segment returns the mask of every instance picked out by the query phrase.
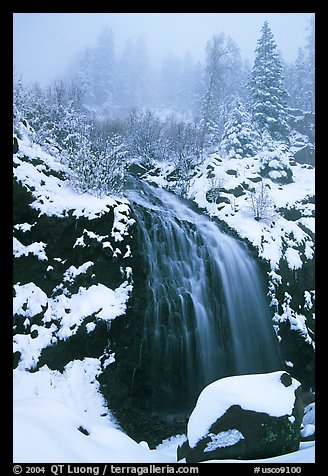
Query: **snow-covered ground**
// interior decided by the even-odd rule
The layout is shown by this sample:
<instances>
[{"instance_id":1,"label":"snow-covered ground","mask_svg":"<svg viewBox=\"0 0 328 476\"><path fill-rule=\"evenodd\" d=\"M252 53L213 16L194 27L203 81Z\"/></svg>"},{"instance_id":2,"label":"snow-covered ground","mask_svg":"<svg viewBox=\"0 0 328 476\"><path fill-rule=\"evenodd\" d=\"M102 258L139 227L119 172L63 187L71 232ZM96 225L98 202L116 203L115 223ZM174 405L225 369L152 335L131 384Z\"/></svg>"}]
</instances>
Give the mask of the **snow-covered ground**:
<instances>
[{"instance_id":1,"label":"snow-covered ground","mask_svg":"<svg viewBox=\"0 0 328 476\"><path fill-rule=\"evenodd\" d=\"M269 262L272 269L276 269L281 258L285 258L290 269L296 269L302 265L302 257L296 249L302 243L305 247L304 254L305 258L312 259L314 244L308 232L314 233L315 229L314 209L315 205L308 199L315 195L315 169L310 165L294 163L291 169L293 173L293 182L282 185L269 177L263 179L267 196L262 210L260 220L255 220L250 190L254 188L256 193L261 187L262 179L260 175L261 160L257 157L238 159L222 159L218 154L213 153L197 168L195 176L192 180L188 195L198 206L211 216L222 220L242 238L247 239L252 245L258 249L259 256ZM164 187L171 187L166 178L172 170L171 164L163 164L161 172L157 176L149 175L148 180ZM301 217L295 220L284 218L281 208L288 210L295 209L300 212ZM207 197L207 193L215 187L218 191L219 197L223 199L220 203L210 202ZM238 188L243 190L238 194Z\"/></svg>"},{"instance_id":2,"label":"snow-covered ground","mask_svg":"<svg viewBox=\"0 0 328 476\"><path fill-rule=\"evenodd\" d=\"M15 368L14 376L14 462L37 463L68 463L72 462L87 463L107 462L120 463L177 463L176 448L186 439L186 435L174 435L160 444L155 450L150 450L145 441L139 444L123 433L109 412L99 391L99 385L96 378L101 369L99 359L87 358L82 361L69 362L63 373L51 370L46 365L34 374ZM286 455L255 461L278 463L314 463L314 442L301 443L299 451ZM237 463L250 461L224 460L212 463L228 462Z\"/></svg>"}]
</instances>

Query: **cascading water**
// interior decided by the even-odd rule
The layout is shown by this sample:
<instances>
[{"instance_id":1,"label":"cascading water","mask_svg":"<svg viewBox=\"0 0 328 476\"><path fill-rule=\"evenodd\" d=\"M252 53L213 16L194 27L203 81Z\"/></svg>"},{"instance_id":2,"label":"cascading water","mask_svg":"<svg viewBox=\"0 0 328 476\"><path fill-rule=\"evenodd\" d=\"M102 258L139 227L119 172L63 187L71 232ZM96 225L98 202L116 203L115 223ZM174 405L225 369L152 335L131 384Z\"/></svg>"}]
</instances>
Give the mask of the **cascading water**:
<instances>
[{"instance_id":1,"label":"cascading water","mask_svg":"<svg viewBox=\"0 0 328 476\"><path fill-rule=\"evenodd\" d=\"M221 231L218 225L205 216L192 210L187 202L162 189L141 183L127 194L137 220L146 268L148 297L146 307L144 326L144 335L140 352L139 366L148 367L146 374L152 389L152 406L154 410L166 412L192 409L199 392L209 383L224 376L274 371L280 368L277 340L270 319L269 308L260 279L256 263L247 250L247 246Z\"/></svg>"}]
</instances>

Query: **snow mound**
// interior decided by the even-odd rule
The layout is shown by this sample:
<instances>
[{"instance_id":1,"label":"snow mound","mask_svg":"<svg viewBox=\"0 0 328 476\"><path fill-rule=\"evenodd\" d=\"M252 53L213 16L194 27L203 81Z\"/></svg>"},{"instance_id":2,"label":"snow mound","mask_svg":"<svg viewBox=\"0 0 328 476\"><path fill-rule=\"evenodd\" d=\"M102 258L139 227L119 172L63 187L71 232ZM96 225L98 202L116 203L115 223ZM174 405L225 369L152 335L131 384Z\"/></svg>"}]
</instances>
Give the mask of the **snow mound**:
<instances>
[{"instance_id":1,"label":"snow mound","mask_svg":"<svg viewBox=\"0 0 328 476\"><path fill-rule=\"evenodd\" d=\"M196 406L189 419L187 434L190 447L194 448L199 440L206 434L214 422L219 418L233 405L240 405L241 409L259 412L263 412L275 417L287 415L291 415L295 400L295 391L301 384L296 380L292 378L292 384L286 387L282 384L280 378L286 372L280 371L263 374L259 374L236 376L224 378L216 381L207 386L201 393L198 399Z\"/></svg>"},{"instance_id":2,"label":"snow mound","mask_svg":"<svg viewBox=\"0 0 328 476\"><path fill-rule=\"evenodd\" d=\"M58 401L45 398L36 398L16 401L14 405L14 463L71 463L77 461L81 463L108 462L120 462L139 463L148 462L150 458L155 462L162 462L162 459L151 451L138 444L117 428L104 424L90 424L86 426L84 421L79 414L69 408L65 404Z\"/></svg>"}]
</instances>

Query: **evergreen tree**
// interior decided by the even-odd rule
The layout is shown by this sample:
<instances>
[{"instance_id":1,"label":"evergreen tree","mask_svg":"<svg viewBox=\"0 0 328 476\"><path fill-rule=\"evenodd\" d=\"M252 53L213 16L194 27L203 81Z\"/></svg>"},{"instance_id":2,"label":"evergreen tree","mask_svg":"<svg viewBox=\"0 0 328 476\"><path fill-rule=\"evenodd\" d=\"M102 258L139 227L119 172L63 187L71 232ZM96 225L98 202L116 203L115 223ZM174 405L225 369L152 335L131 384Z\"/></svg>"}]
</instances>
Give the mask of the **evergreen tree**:
<instances>
[{"instance_id":1,"label":"evergreen tree","mask_svg":"<svg viewBox=\"0 0 328 476\"><path fill-rule=\"evenodd\" d=\"M87 48L80 53L77 59L72 76L74 81L78 84L81 89L83 93L84 104L90 105L95 104L96 100L94 92L94 82L93 78L94 74L94 50Z\"/></svg>"},{"instance_id":2,"label":"evergreen tree","mask_svg":"<svg viewBox=\"0 0 328 476\"><path fill-rule=\"evenodd\" d=\"M305 112L314 112L315 101L314 100L315 77L314 30L314 21L310 21L309 25L310 29L305 48L298 48L298 55L295 63L285 65L286 86L290 96L289 103L290 107L299 109Z\"/></svg>"},{"instance_id":3,"label":"evergreen tree","mask_svg":"<svg viewBox=\"0 0 328 476\"><path fill-rule=\"evenodd\" d=\"M182 68L182 64L181 60L170 51L169 51L168 55L163 59L160 74L160 94L163 107L171 107L179 103L179 95L178 86L180 82Z\"/></svg>"},{"instance_id":4,"label":"evergreen tree","mask_svg":"<svg viewBox=\"0 0 328 476\"><path fill-rule=\"evenodd\" d=\"M228 120L225 125L222 142L221 143L221 152L230 159L233 158L241 159L245 157L251 157L255 155L257 151L257 146L258 139L256 134L252 127L250 115L246 110L244 106L240 100L236 99L233 104L233 108L230 112Z\"/></svg>"},{"instance_id":5,"label":"evergreen tree","mask_svg":"<svg viewBox=\"0 0 328 476\"><path fill-rule=\"evenodd\" d=\"M93 76L94 94L98 104L104 108L110 108L113 104L116 93L116 77L114 47L114 36L111 30L107 26L101 33L98 38L97 44L94 51L93 58Z\"/></svg>"},{"instance_id":6,"label":"evergreen tree","mask_svg":"<svg viewBox=\"0 0 328 476\"><path fill-rule=\"evenodd\" d=\"M288 142L289 131L287 105L288 94L284 86L284 82L282 72L282 65L277 51L277 47L271 30L266 20L261 30L262 34L257 44L255 61L253 66L251 83L252 99L252 118L260 133L267 131L273 140L280 140Z\"/></svg>"}]
</instances>

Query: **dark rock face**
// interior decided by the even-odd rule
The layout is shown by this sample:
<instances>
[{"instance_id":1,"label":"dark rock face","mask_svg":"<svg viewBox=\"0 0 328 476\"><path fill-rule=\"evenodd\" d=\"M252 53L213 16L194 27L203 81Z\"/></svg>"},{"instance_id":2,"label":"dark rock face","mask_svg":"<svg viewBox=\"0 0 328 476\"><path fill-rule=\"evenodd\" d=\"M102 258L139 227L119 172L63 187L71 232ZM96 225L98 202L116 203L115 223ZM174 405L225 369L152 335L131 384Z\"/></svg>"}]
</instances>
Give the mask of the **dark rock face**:
<instances>
[{"instance_id":1,"label":"dark rock face","mask_svg":"<svg viewBox=\"0 0 328 476\"><path fill-rule=\"evenodd\" d=\"M307 336L299 329L293 328L289 320L282 320L278 323L279 329L279 336L281 337L280 348L283 359L293 363L293 367L289 371L293 377L300 381L304 390L308 390L315 385L315 351L312 343L308 341ZM277 297L280 302L284 302L284 296L287 291L293 297L291 313L296 316L297 309L306 317L306 325L314 340L315 332L315 322L313 318L314 309L308 309L304 308L304 292L308 289L315 289L315 260L311 259L305 261L301 269L295 270L289 269L285 261L281 260L279 267L280 273L282 277L282 282L277 288Z\"/></svg>"},{"instance_id":2,"label":"dark rock face","mask_svg":"<svg viewBox=\"0 0 328 476\"><path fill-rule=\"evenodd\" d=\"M292 109L288 112L290 112L290 127L308 138L308 141L313 144L315 140L315 113L311 112L305 112L299 109Z\"/></svg>"},{"instance_id":3,"label":"dark rock face","mask_svg":"<svg viewBox=\"0 0 328 476\"><path fill-rule=\"evenodd\" d=\"M295 161L302 164L308 164L314 166L315 164L315 154L314 147L310 146L311 145L307 145L296 152L295 151L294 157Z\"/></svg>"},{"instance_id":4,"label":"dark rock face","mask_svg":"<svg viewBox=\"0 0 328 476\"><path fill-rule=\"evenodd\" d=\"M13 154L16 154L17 153L19 149L18 142L16 137L13 137Z\"/></svg>"},{"instance_id":5,"label":"dark rock face","mask_svg":"<svg viewBox=\"0 0 328 476\"><path fill-rule=\"evenodd\" d=\"M295 392L295 402L292 414L278 417L271 416L267 413L245 410L239 405L231 405L223 415L214 422L207 432L197 443L195 447L190 447L188 439L178 450L178 460L185 458L187 463L191 463L219 459L240 459L247 460L272 457L299 450L300 430L303 414L303 406L300 385ZM282 385L288 387L293 383L289 373L283 373L280 380Z\"/></svg>"},{"instance_id":6,"label":"dark rock face","mask_svg":"<svg viewBox=\"0 0 328 476\"><path fill-rule=\"evenodd\" d=\"M13 189L14 201L13 214L14 236L24 248L40 242L45 245L45 259L40 259L32 251L15 255L13 266L13 281L21 286L32 284L44 295L45 303L38 313L27 312L28 300L14 315L14 335L21 334L38 340L40 328L51 329L54 338L52 343L43 348L40 355L29 370L32 372L45 365L52 369L62 371L67 363L75 359L83 359L87 357L99 357L112 350L108 347L110 322L99 319L94 315L85 316L77 329L71 328L72 334L68 339L56 337L60 324L55 315L50 320L45 318L49 303L62 295L71 296L79 292L80 288L87 289L94 285L101 284L111 289L117 289L126 278L125 271L130 265L130 258L124 256L131 241L130 235L124 236L121 242L115 242L111 234L114 221L113 208L90 219L86 216L74 216L74 210L70 210L62 216L49 216L39 213L32 205L35 199L32 190L15 179ZM71 266L76 268L88 262L90 266L82 272L71 278L66 275ZM17 351L14 354L14 369L19 365L22 357L21 352ZM92 332L88 331L87 326L90 322L94 325ZM24 223L30 226L27 230L21 227ZM103 242L112 243L112 246L103 246ZM28 157L22 159L31 162ZM21 292L17 287L16 292Z\"/></svg>"}]
</instances>

